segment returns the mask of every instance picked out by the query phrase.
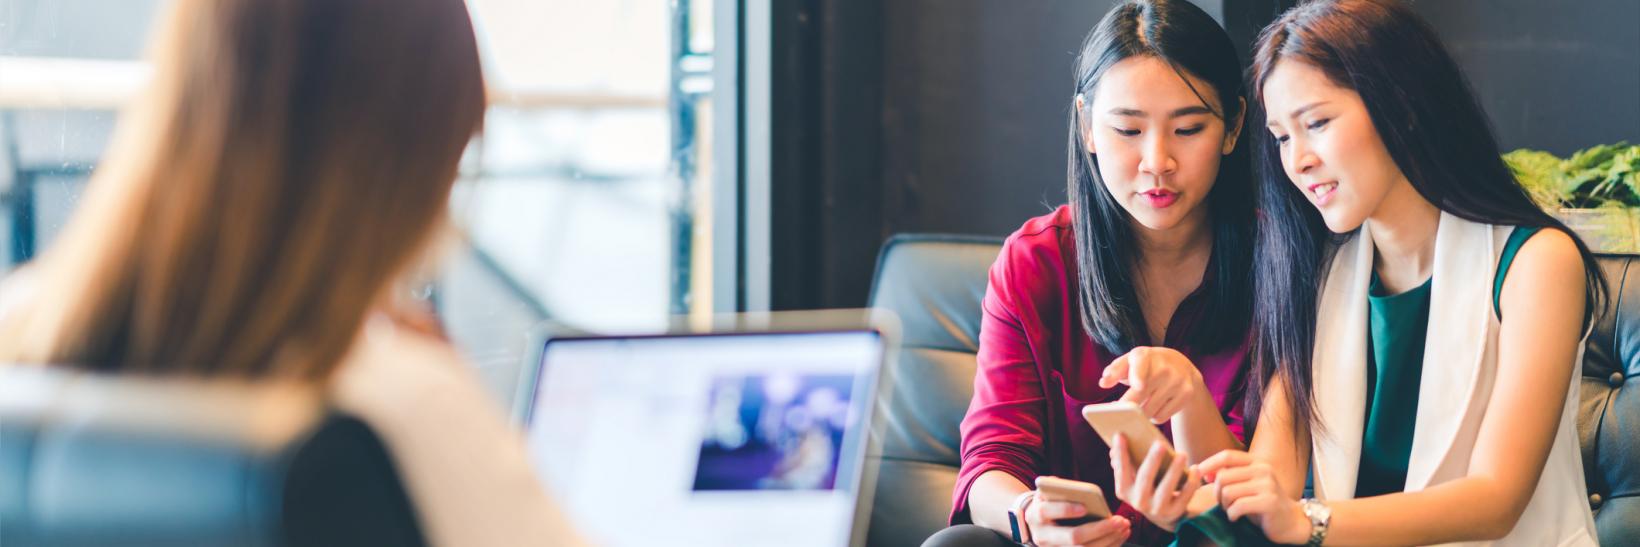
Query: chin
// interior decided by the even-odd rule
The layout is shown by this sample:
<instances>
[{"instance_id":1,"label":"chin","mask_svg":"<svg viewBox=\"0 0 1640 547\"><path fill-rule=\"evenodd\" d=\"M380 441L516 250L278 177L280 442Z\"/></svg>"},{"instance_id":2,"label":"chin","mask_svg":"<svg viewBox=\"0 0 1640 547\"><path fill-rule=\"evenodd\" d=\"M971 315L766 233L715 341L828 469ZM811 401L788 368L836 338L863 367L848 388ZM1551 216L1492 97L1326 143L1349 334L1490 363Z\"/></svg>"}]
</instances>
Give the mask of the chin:
<instances>
[{"instance_id":1,"label":"chin","mask_svg":"<svg viewBox=\"0 0 1640 547\"><path fill-rule=\"evenodd\" d=\"M1152 214L1148 215L1133 215L1134 220L1140 225L1150 230L1157 231L1165 231L1170 230L1178 226L1180 219L1173 215L1161 215Z\"/></svg>"},{"instance_id":2,"label":"chin","mask_svg":"<svg viewBox=\"0 0 1640 547\"><path fill-rule=\"evenodd\" d=\"M1338 234L1342 234L1351 232L1361 227L1365 219L1355 215L1351 215L1341 211L1336 211L1331 213L1326 212L1322 212L1323 221L1331 232Z\"/></svg>"}]
</instances>

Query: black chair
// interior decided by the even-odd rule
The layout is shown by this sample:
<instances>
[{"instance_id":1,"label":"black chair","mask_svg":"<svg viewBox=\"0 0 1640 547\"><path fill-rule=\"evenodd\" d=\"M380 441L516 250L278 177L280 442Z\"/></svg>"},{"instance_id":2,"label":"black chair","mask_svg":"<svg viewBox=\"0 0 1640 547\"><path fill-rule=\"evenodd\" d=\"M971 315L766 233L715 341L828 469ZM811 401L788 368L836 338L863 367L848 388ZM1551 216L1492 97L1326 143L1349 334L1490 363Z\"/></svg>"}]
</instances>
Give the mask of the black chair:
<instances>
[{"instance_id":1,"label":"black chair","mask_svg":"<svg viewBox=\"0 0 1640 547\"><path fill-rule=\"evenodd\" d=\"M0 365L0 544L9 546L156 545L423 545L423 538L411 504L385 447L367 425L352 417L328 411L312 391L101 377L61 369Z\"/></svg>"},{"instance_id":2,"label":"black chair","mask_svg":"<svg viewBox=\"0 0 1640 547\"><path fill-rule=\"evenodd\" d=\"M881 252L870 305L895 311L902 324L904 348L890 371L895 381L880 410L885 426L878 461L880 473L868 536L871 546L915 545L945 525L960 458L959 425L971 398L982 299L986 289L988 269L999 253L1002 239L935 235L900 235L890 240ZM1602 545L1640 545L1640 391L1624 388L1640 371L1640 264L1635 256L1603 256L1598 258L1612 285L1610 307L1590 337L1582 375L1579 427L1586 480Z\"/></svg>"}]
</instances>

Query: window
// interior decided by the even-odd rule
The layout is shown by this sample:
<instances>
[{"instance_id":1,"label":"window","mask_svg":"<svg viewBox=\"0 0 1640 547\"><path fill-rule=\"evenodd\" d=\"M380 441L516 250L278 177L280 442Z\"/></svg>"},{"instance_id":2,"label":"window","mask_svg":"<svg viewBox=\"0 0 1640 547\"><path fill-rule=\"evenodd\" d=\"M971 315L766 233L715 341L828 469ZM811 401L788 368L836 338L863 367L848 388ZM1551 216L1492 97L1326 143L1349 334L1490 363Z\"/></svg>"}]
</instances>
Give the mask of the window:
<instances>
[{"instance_id":1,"label":"window","mask_svg":"<svg viewBox=\"0 0 1640 547\"><path fill-rule=\"evenodd\" d=\"M484 135L471 143L451 206L467 245L452 257L442 278L428 292L454 339L498 393L507 393L527 352L526 333L543 319L573 329L626 331L662 328L673 314L710 312L712 281L712 203L713 111L713 0L604 0L470 0L492 98ZM166 0L0 0L0 273L8 272L49 246L75 206L108 141L119 107L145 80L149 71L140 57L149 29Z\"/></svg>"}]
</instances>

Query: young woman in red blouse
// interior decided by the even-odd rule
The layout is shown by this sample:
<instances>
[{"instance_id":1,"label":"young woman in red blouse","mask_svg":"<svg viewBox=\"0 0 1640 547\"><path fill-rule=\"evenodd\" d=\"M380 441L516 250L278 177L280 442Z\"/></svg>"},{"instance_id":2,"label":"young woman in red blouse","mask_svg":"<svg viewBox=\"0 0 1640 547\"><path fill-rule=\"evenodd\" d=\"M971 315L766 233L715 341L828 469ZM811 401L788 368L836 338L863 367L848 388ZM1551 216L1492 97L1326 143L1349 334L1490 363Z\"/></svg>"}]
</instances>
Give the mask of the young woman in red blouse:
<instances>
[{"instance_id":1,"label":"young woman in red blouse","mask_svg":"<svg viewBox=\"0 0 1640 547\"><path fill-rule=\"evenodd\" d=\"M1028 541L1038 545L1165 544L1171 535L1139 516L1179 513L1200 480L1189 466L1225 449L1241 447L1245 435L1241 408L1252 294L1251 261L1254 234L1253 189L1247 152L1237 141L1245 111L1241 67L1229 36L1206 13L1184 0L1148 0L1119 4L1093 28L1078 57L1070 106L1068 205L1029 221L1007 241L991 272L983 312L974 399L962 424L962 467L954 493L952 523L957 526L930 537L928 545L1003 545ZM1171 437L1180 456L1167 462L1158 451L1144 462L1120 460L1079 415L1083 405L1119 400L1137 402ZM1054 525L1055 520L1083 515L1081 504L1045 501L1030 490L1038 475L1052 475L1099 484L1118 516L1074 527ZM1137 472L1189 477L1184 491L1155 493L1130 478Z\"/></svg>"}]
</instances>

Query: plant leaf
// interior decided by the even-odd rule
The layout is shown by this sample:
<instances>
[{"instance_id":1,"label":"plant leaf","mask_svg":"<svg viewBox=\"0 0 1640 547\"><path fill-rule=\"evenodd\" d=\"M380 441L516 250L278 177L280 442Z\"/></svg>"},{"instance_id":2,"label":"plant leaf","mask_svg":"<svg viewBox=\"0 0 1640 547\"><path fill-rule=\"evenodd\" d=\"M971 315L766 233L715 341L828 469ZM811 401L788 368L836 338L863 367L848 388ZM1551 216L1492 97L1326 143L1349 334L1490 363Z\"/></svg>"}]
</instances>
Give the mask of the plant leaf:
<instances>
[{"instance_id":1,"label":"plant leaf","mask_svg":"<svg viewBox=\"0 0 1640 547\"><path fill-rule=\"evenodd\" d=\"M1574 172L1595 168L1603 167L1619 153L1630 147L1626 141L1621 141L1615 144L1599 145L1577 152L1567 159L1567 171Z\"/></svg>"},{"instance_id":2,"label":"plant leaf","mask_svg":"<svg viewBox=\"0 0 1640 547\"><path fill-rule=\"evenodd\" d=\"M1536 150L1520 149L1504 154L1502 157L1519 183L1540 207L1552 209L1566 205L1575 186L1568 185L1562 171L1563 160L1547 152Z\"/></svg>"}]
</instances>

